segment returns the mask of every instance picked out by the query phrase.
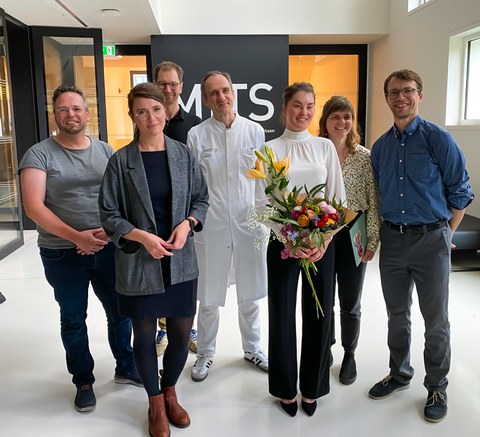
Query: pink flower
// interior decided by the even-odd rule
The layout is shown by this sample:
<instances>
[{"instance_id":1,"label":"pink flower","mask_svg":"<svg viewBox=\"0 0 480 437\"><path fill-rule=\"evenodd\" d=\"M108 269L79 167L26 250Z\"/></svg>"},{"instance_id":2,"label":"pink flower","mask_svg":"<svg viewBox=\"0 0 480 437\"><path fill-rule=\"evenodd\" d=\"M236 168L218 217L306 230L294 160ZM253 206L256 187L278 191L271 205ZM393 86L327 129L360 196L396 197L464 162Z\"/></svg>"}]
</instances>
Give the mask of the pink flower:
<instances>
[{"instance_id":1,"label":"pink flower","mask_svg":"<svg viewBox=\"0 0 480 437\"><path fill-rule=\"evenodd\" d=\"M285 248L284 248L281 253L281 259L285 260L291 258L291 255L289 251Z\"/></svg>"},{"instance_id":2,"label":"pink flower","mask_svg":"<svg viewBox=\"0 0 480 437\"><path fill-rule=\"evenodd\" d=\"M319 203L319 207L324 213L329 214L333 214L337 212L335 208L331 205L324 201L323 201Z\"/></svg>"}]
</instances>

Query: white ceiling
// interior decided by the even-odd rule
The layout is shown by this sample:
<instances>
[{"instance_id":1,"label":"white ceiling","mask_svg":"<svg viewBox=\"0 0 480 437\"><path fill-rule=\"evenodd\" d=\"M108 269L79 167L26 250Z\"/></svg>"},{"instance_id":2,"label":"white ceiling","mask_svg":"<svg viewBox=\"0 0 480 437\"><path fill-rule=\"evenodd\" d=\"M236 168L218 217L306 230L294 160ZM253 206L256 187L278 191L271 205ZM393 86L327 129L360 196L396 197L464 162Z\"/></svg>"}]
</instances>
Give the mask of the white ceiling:
<instances>
[{"instance_id":1,"label":"white ceiling","mask_svg":"<svg viewBox=\"0 0 480 437\"><path fill-rule=\"evenodd\" d=\"M150 35L160 35L160 26L155 17L159 15L159 11L153 12L151 4L156 8L160 2L145 0L18 0L0 0L0 7L4 9L6 13L27 25L101 28L103 32L103 39L105 43L128 44L150 44ZM102 14L102 9L116 9L120 11L120 17L109 17Z\"/></svg>"}]
</instances>

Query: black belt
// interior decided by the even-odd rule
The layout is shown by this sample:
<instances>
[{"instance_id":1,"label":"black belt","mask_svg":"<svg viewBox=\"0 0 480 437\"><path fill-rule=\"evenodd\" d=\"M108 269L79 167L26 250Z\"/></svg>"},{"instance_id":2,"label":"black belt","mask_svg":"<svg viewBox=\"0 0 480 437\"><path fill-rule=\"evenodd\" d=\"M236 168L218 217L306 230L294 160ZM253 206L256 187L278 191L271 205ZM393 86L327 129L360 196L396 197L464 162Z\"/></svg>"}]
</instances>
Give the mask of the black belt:
<instances>
[{"instance_id":1,"label":"black belt","mask_svg":"<svg viewBox=\"0 0 480 437\"><path fill-rule=\"evenodd\" d=\"M386 226L401 233L419 234L423 234L446 226L447 221L441 221L429 224L417 225L398 225L385 220L384 223Z\"/></svg>"}]
</instances>

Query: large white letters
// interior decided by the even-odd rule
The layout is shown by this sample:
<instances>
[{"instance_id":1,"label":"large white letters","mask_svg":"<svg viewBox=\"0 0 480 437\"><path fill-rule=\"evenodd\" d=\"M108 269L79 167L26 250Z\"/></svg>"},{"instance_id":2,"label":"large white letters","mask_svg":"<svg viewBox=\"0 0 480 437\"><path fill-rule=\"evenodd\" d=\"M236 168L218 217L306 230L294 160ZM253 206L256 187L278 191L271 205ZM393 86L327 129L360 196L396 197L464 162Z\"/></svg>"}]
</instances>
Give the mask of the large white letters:
<instances>
[{"instance_id":1,"label":"large white letters","mask_svg":"<svg viewBox=\"0 0 480 437\"><path fill-rule=\"evenodd\" d=\"M275 112L273 103L269 100L259 98L256 94L258 90L265 90L269 92L272 90L272 86L267 83L258 83L251 86L248 93L248 97L253 104L261 107L266 108L266 113L262 115L252 112L247 116L251 119L258 122L266 121L272 118ZM193 87L186 103L184 103L181 97L179 99L179 104L185 111L190 112L191 108L195 106L195 114L201 118L202 118L202 100L200 84L195 84ZM232 84L235 92L235 111L237 111L239 101L244 98L245 93L241 92L243 90L248 90L248 84L244 83Z\"/></svg>"}]
</instances>

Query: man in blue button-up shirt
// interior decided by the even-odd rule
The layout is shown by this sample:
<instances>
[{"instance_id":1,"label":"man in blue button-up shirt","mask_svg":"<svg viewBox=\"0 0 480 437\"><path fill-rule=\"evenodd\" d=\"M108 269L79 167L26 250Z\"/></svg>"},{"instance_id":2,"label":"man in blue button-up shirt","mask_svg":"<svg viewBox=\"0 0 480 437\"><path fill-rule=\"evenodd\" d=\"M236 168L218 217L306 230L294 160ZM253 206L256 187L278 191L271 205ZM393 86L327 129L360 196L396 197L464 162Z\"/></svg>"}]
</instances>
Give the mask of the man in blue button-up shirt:
<instances>
[{"instance_id":1,"label":"man in blue button-up shirt","mask_svg":"<svg viewBox=\"0 0 480 437\"><path fill-rule=\"evenodd\" d=\"M374 399L384 399L396 391L408 388L414 370L410 363L412 289L416 286L420 308L425 324L425 343L424 360L426 372L424 384L429 392L423 415L430 422L440 422L447 414L447 376L450 366L450 332L448 316L448 307L451 237L464 215L464 210L473 198L463 153L451 135L441 127L418 116L418 107L423 98L422 79L412 70L400 70L390 74L384 82L384 91L387 103L394 117L394 126L378 139L372 147L371 160L380 195L380 213L384 221L380 231L380 269L382 285L388 316L388 344L390 351L390 374L369 390L369 396Z\"/></svg>"}]
</instances>

